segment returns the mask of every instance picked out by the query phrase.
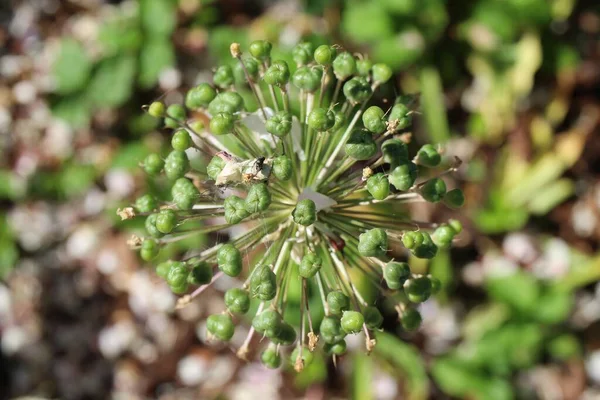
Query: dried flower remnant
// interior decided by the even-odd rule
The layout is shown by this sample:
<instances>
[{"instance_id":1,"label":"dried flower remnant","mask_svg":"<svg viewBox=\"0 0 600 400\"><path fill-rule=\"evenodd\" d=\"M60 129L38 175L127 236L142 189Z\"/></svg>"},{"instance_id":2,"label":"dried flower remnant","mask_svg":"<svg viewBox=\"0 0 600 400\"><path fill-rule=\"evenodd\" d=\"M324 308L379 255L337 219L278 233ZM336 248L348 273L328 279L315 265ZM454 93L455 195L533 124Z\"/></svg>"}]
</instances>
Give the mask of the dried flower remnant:
<instances>
[{"instance_id":1,"label":"dried flower remnant","mask_svg":"<svg viewBox=\"0 0 600 400\"><path fill-rule=\"evenodd\" d=\"M380 293L394 299L401 324L407 331L419 328L421 317L415 306L439 290L439 282L429 276L413 274L407 263L395 261L390 253L390 242L401 246L418 258L433 258L439 248L447 248L461 228L456 221L440 224L412 221L403 204L417 201L442 202L453 208L461 206L463 199L459 188L448 191L443 176L456 170L456 163L447 163L437 147L425 145L410 159L407 143L412 136L406 132L412 121L413 111L399 98L388 111L369 104L374 92L391 78L391 70L384 64L374 64L369 71L357 71L356 57L336 46L321 46L315 50L310 43L300 43L294 50L295 70L282 60L271 59L271 44L261 40L253 42L245 55L237 43L229 48L259 108L251 113L235 87L234 69L227 65L216 68L213 84L202 83L188 91L184 105L149 104L148 112L174 131L172 152L163 159L159 154L149 156L142 166L157 181L170 182L172 201L161 204L147 194L136 202L135 212L145 216L148 235L138 245L145 260L155 259L163 245L196 234L218 232L238 225L240 234L185 259L160 262L155 269L181 297L177 307L184 307L224 274L246 280L225 294L225 310L207 318L209 337L223 341L231 340L240 317L250 312L252 300L258 303L247 338L237 352L242 359L248 357L253 336L260 335L267 344L259 357L267 367L276 368L282 364L282 347L295 346L289 362L298 372L312 362L312 353L323 344L323 351L334 357L346 352L345 336L364 332L367 352L377 344L373 332L381 328L384 319L377 308L364 299L349 270L362 274ZM297 327L284 320L288 299L288 290L293 280L300 281L300 321ZM192 148L208 155L206 171L193 170L185 152ZM320 321L313 321L311 306L322 304L325 317ZM191 220L212 222L192 230L182 226ZM203 114L210 121L206 125L194 119Z\"/></svg>"}]
</instances>

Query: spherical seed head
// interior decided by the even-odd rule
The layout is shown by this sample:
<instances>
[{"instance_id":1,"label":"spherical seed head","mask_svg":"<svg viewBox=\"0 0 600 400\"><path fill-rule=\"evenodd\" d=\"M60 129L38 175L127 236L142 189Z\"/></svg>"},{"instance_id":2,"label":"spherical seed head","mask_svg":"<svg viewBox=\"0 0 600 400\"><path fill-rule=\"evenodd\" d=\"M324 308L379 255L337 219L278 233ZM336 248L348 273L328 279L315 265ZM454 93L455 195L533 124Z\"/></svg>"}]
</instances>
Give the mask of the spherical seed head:
<instances>
[{"instance_id":1,"label":"spherical seed head","mask_svg":"<svg viewBox=\"0 0 600 400\"><path fill-rule=\"evenodd\" d=\"M384 279L388 288L404 292L395 299L403 327L414 329L421 317L410 303L423 301L441 287L437 278L412 274L407 264L387 260L397 255L395 246L388 254L388 232L392 241L399 238L414 257L433 258L439 248L447 248L460 227L456 222L426 224L410 220L408 212L397 213L390 202L441 200L450 207L460 206L465 198L459 190L440 190L443 183L416 181L418 172L425 171L427 176L445 176L458 166L444 167L438 149L428 144L409 157L410 133L404 131L412 122L411 99L400 96L378 107L369 103L373 92L392 77L388 67L351 54L326 44L316 49L309 43L301 43L291 51L298 69L292 74L285 60L271 60L271 44L257 40L249 46L249 54L243 54L237 42L229 46L236 63L215 68L214 86L204 82L187 91L184 105L173 105L161 112L161 103L148 108L149 113L165 118L165 124L172 128L172 153L163 158L156 153L140 164L157 182L156 189L170 183L172 198L160 203L153 197L139 199L130 213L144 216L148 234L134 242L144 260L155 259L162 245L193 236L215 232L214 237L223 238L223 229L230 228L230 242L192 253L183 261L172 260L158 264L156 271L181 296L176 307L184 307L203 291L196 287L213 284L221 275L241 276L239 285L225 292L223 312L207 319L209 337L228 341L235 332L231 315L248 313L252 296L260 303L258 315L250 315L255 330L269 342L262 353L263 362L274 369L282 363L278 347L299 343L290 361L298 371L306 367L319 338L325 343L324 350L331 355L342 355L346 350L345 335L363 330L381 329L383 318L378 309L362 301L372 297L364 296L349 270L354 265L368 267L377 288ZM314 314L314 308L322 306L324 315L320 327L306 326L304 330L283 320L282 316L289 306L286 284L298 277L303 301L299 306L303 315ZM256 343L249 335L237 353L244 358L257 352L249 350ZM245 98L233 89L234 84L255 99L245 112ZM369 352L376 343L369 331L364 342ZM326 297L324 304L312 297L321 293ZM414 223L414 233L402 230ZM213 276L214 265L221 271Z\"/></svg>"}]
</instances>

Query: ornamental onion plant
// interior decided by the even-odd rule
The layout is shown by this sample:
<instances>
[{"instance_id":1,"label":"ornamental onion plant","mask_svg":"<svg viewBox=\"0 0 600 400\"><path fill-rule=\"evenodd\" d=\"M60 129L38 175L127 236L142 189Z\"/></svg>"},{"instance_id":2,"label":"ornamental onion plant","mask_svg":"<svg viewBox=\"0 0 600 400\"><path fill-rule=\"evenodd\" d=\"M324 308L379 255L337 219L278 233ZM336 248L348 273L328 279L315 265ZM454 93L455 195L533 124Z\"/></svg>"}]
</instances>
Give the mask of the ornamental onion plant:
<instances>
[{"instance_id":1,"label":"ornamental onion plant","mask_svg":"<svg viewBox=\"0 0 600 400\"><path fill-rule=\"evenodd\" d=\"M158 263L156 271L180 297L178 307L186 306L223 275L238 277L239 286L225 292L223 313L209 316L206 324L209 338L226 342L232 338L236 326L252 308L251 328L237 355L248 358L252 338L262 338L260 360L271 369L280 366L285 347L292 346L290 361L297 371L303 370L318 347L335 358L346 351L345 336L364 332L367 352L376 345L374 331L382 328L383 318L375 303L360 291L356 279L366 279L381 297L393 298L404 330L418 329L422 317L415 307L440 289L440 282L428 275L414 274L406 260L408 255L431 260L441 248L447 248L462 228L456 220L440 223L412 221L405 203L424 201L459 208L464 200L460 189L448 189L443 176L456 170L457 160L447 160L434 145L424 145L413 156L409 156L410 128L414 112L400 97L384 109L369 103L375 91L393 77L388 65L371 63L336 46L323 45L314 49L310 43L300 43L293 49L294 66L271 58L271 43L255 40L244 55L238 44L231 45L231 54L237 61L237 67L221 66L214 71L213 83L202 83L188 91L183 105L154 102L146 109L151 116L164 119L166 127L173 130L172 151L164 158L157 154L148 155L142 166L150 177L171 187L171 201L160 203L147 193L120 214L125 218L145 216L146 237L134 237L130 244L140 250L143 260L153 260L165 244L195 235L218 232L223 240L208 249L187 254L185 258ZM299 304L300 322L295 326L285 320L289 285L300 282L301 292ZM240 94L236 75L243 77L242 87L249 88L258 107L250 111ZM191 168L188 155L200 151L208 163L205 172ZM186 221L202 221L202 225L192 230L183 228Z\"/></svg>"}]
</instances>

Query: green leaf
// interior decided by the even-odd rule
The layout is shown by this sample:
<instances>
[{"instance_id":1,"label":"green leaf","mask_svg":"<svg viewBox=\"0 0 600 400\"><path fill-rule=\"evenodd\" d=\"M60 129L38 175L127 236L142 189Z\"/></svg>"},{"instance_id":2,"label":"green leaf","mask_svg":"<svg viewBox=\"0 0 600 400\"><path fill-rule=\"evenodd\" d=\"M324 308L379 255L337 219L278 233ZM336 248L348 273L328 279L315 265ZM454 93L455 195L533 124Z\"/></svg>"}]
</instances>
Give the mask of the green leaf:
<instances>
[{"instance_id":1,"label":"green leaf","mask_svg":"<svg viewBox=\"0 0 600 400\"><path fill-rule=\"evenodd\" d=\"M142 33L135 18L118 17L106 22L100 29L98 36L98 40L103 47L104 53L111 56L121 53L134 52L139 48L143 40Z\"/></svg>"},{"instance_id":2,"label":"green leaf","mask_svg":"<svg viewBox=\"0 0 600 400\"><path fill-rule=\"evenodd\" d=\"M133 170L140 168L139 165L150 152L150 150L140 142L134 142L120 147L118 151L115 155L112 161L112 168L120 168L124 169Z\"/></svg>"},{"instance_id":3,"label":"green leaf","mask_svg":"<svg viewBox=\"0 0 600 400\"><path fill-rule=\"evenodd\" d=\"M165 69L173 65L175 61L175 53L171 41L167 38L157 37L159 38L150 38L144 43L139 56L140 64L139 69L138 82L141 87L147 89L155 85L158 80L160 73Z\"/></svg>"},{"instance_id":4,"label":"green leaf","mask_svg":"<svg viewBox=\"0 0 600 400\"><path fill-rule=\"evenodd\" d=\"M176 11L173 3L169 0L140 0L140 10L142 29L151 36L170 36L174 30L176 25Z\"/></svg>"},{"instance_id":5,"label":"green leaf","mask_svg":"<svg viewBox=\"0 0 600 400\"><path fill-rule=\"evenodd\" d=\"M510 306L519 311L527 313L534 312L538 305L538 301L540 297L540 285L532 275L520 271L508 276L490 278L486 283L489 295L496 300Z\"/></svg>"},{"instance_id":6,"label":"green leaf","mask_svg":"<svg viewBox=\"0 0 600 400\"><path fill-rule=\"evenodd\" d=\"M352 389L352 399L359 400L371 400L375 398L373 392L373 369L374 367L372 358L362 353L356 353L353 358Z\"/></svg>"},{"instance_id":7,"label":"green leaf","mask_svg":"<svg viewBox=\"0 0 600 400\"><path fill-rule=\"evenodd\" d=\"M87 98L80 94L60 98L52 107L52 114L57 118L65 122L74 128L79 128L87 126L89 124L91 117L91 107Z\"/></svg>"},{"instance_id":8,"label":"green leaf","mask_svg":"<svg viewBox=\"0 0 600 400\"><path fill-rule=\"evenodd\" d=\"M374 352L377 356L389 361L406 380L406 398L409 400L417 400L426 399L428 395L428 380L426 371L419 351L414 347L389 334L382 332L376 332L377 345L375 347Z\"/></svg>"},{"instance_id":9,"label":"green leaf","mask_svg":"<svg viewBox=\"0 0 600 400\"><path fill-rule=\"evenodd\" d=\"M444 143L450 139L450 132L446 112L443 89L439 73L435 67L429 66L421 69L420 80L422 108L429 138L433 143Z\"/></svg>"},{"instance_id":10,"label":"green leaf","mask_svg":"<svg viewBox=\"0 0 600 400\"><path fill-rule=\"evenodd\" d=\"M14 267L19 257L19 251L14 241L12 233L4 216L0 215L0 279L5 279L8 274Z\"/></svg>"},{"instance_id":11,"label":"green leaf","mask_svg":"<svg viewBox=\"0 0 600 400\"><path fill-rule=\"evenodd\" d=\"M361 43L380 40L392 36L394 32L393 22L388 12L375 1L367 2L353 2L348 5L343 13L341 26L343 33L354 41Z\"/></svg>"},{"instance_id":12,"label":"green leaf","mask_svg":"<svg viewBox=\"0 0 600 400\"><path fill-rule=\"evenodd\" d=\"M132 85L134 78L136 67L136 62L134 56L122 56L124 57L111 58L103 61L98 67L90 83L87 93L88 97L92 104L101 107L116 107L120 106L128 100L132 92Z\"/></svg>"},{"instance_id":13,"label":"green leaf","mask_svg":"<svg viewBox=\"0 0 600 400\"><path fill-rule=\"evenodd\" d=\"M449 395L464 398L471 398L491 400L508 400L514 398L510 384L501 378L489 377L485 375L478 369L473 369L459 359L450 356L438 359L434 363L431 370L433 377L437 384L443 392Z\"/></svg>"},{"instance_id":14,"label":"green leaf","mask_svg":"<svg viewBox=\"0 0 600 400\"><path fill-rule=\"evenodd\" d=\"M53 75L56 82L56 92L62 95L70 94L78 91L84 88L89 79L92 67L92 63L88 57L82 45L73 39L63 39L60 45L60 52L52 67Z\"/></svg>"}]
</instances>

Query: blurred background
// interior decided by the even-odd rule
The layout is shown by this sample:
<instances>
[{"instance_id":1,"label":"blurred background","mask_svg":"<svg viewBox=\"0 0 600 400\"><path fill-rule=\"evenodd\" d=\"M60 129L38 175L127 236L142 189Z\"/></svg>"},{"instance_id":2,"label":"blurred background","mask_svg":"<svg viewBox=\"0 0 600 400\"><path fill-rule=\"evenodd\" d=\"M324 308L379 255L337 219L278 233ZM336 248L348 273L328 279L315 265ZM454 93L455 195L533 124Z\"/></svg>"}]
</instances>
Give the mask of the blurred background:
<instances>
[{"instance_id":1,"label":"blurred background","mask_svg":"<svg viewBox=\"0 0 600 400\"><path fill-rule=\"evenodd\" d=\"M0 11L0 398L35 397L69 399L394 399L600 399L600 147L600 2L593 0L285 0L1 0ZM169 145L169 139L155 120L143 113L142 106L161 96L167 103L182 102L186 90L200 80L210 80L212 67L231 62L229 43L236 41L245 46L256 38L274 42L276 57L290 58L291 48L300 41L333 42L393 66L398 93L419 95L415 137L442 145L465 162L457 175L466 193L466 204L458 216L465 228L455 248L438 256L429 268L446 289L422 306L424 325L415 335L389 329L370 356L364 355L359 343L348 343L357 349L333 363L322 356L298 375L290 367L271 372L258 363L239 361L230 349L205 343L204 317L221 309L224 286L216 285L190 306L173 312L175 296L126 243L132 232L142 229L143 220L118 221L115 210L131 203L149 184L138 164L147 155ZM208 242L210 237L195 237L166 251L176 252ZM416 209L412 212L425 218L449 218L447 210ZM391 309L385 321L395 319Z\"/></svg>"}]
</instances>

